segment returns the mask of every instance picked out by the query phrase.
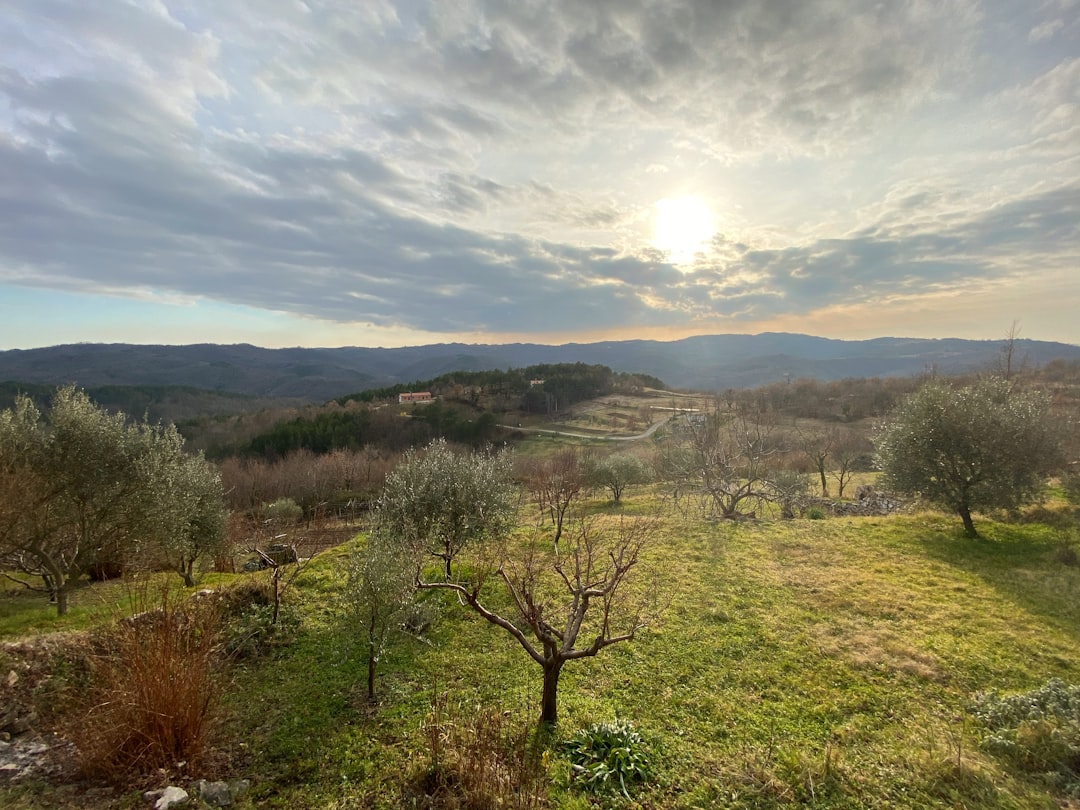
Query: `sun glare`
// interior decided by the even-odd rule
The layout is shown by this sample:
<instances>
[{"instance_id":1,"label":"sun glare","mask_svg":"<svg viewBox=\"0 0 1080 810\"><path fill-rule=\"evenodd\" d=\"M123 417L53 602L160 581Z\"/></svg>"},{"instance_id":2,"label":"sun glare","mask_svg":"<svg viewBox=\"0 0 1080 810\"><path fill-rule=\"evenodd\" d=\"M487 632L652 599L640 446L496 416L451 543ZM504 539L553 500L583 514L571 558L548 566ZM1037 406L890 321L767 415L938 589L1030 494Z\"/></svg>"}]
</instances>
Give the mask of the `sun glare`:
<instances>
[{"instance_id":1,"label":"sun glare","mask_svg":"<svg viewBox=\"0 0 1080 810\"><path fill-rule=\"evenodd\" d=\"M659 200L654 207L653 246L667 254L669 261L678 264L685 264L692 261L696 253L702 251L715 231L712 214L706 203L696 196Z\"/></svg>"}]
</instances>

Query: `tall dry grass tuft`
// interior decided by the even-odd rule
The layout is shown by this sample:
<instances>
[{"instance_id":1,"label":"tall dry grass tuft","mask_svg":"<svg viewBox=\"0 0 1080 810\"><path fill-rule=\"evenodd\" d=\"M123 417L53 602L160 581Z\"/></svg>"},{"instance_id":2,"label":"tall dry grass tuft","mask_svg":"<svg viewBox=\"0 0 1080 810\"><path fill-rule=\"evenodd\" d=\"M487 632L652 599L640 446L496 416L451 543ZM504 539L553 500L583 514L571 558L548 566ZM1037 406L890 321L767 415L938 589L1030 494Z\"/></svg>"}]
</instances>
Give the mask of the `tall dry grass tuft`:
<instances>
[{"instance_id":1,"label":"tall dry grass tuft","mask_svg":"<svg viewBox=\"0 0 1080 810\"><path fill-rule=\"evenodd\" d=\"M546 806L548 781L543 744L534 725L515 720L513 714L497 706L448 707L445 695L435 690L431 710L422 728L430 759L425 769L412 777L405 791L406 804L431 810L494 810L498 808L540 808Z\"/></svg>"},{"instance_id":2,"label":"tall dry grass tuft","mask_svg":"<svg viewBox=\"0 0 1080 810\"><path fill-rule=\"evenodd\" d=\"M211 595L189 597L171 590L164 583L156 594L145 587L131 596L136 607L153 607L117 621L102 633L93 662L93 704L70 735L78 747L81 767L86 775L116 781L160 769L171 771L183 768L188 775L197 771L211 725L219 687L217 672L220 663L219 646L222 624L220 600Z\"/></svg>"}]
</instances>

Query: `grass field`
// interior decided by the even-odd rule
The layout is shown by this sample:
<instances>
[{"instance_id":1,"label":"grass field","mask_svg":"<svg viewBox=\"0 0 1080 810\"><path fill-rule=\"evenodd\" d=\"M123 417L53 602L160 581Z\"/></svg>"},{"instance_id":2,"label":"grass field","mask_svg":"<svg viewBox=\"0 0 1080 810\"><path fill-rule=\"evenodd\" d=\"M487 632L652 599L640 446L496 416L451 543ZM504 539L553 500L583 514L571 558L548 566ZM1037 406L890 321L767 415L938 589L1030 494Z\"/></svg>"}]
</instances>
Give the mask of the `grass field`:
<instances>
[{"instance_id":1,"label":"grass field","mask_svg":"<svg viewBox=\"0 0 1080 810\"><path fill-rule=\"evenodd\" d=\"M793 521L710 522L670 512L664 514L648 556L669 604L661 620L631 643L613 646L594 658L567 663L560 686L560 725L555 739L542 740L542 792L553 807L928 807L1045 808L1064 806L1040 777L1021 772L979 748L983 731L969 709L977 692L1028 690L1054 677L1080 683L1080 568L1059 561L1060 533L1040 523L980 523L982 540L963 539L958 521L937 514ZM240 806L322 808L421 806L411 785L430 767L433 702L443 725L464 728L491 708L512 727L529 728L538 708L540 670L507 635L445 598L422 641L402 634L380 665L378 706L365 700L365 661L358 634L345 620L339 597L349 549L340 546L321 555L299 578L291 593L300 623L290 644L231 667L215 742L223 773L251 778L255 786ZM569 763L556 744L584 725L617 718L631 720L647 742L653 763L650 780L625 798L583 796L571 784ZM0 600L3 636L87 626L94 618L89 592L78 594L72 616L63 622L44 620L48 608L7 592ZM0 806L41 808L65 805L68 796L41 782L0 788ZM660 507L652 495L630 491L624 511L648 512ZM144 801L134 791L110 800L117 806L138 806ZM597 501L594 512L614 511Z\"/></svg>"}]
</instances>

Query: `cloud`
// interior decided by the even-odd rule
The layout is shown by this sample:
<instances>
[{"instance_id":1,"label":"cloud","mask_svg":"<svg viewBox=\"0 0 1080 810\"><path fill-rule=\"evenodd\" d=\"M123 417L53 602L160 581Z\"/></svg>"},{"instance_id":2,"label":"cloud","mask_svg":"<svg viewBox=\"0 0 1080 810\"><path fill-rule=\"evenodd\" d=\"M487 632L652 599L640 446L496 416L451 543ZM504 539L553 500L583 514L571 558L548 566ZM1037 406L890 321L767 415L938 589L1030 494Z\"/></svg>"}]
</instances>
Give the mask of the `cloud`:
<instances>
[{"instance_id":1,"label":"cloud","mask_svg":"<svg viewBox=\"0 0 1080 810\"><path fill-rule=\"evenodd\" d=\"M256 0L97 4L59 0L16 0L0 42L0 283L111 294L164 295L231 303L340 323L359 322L445 334L507 333L560 334L640 326L669 327L767 317L949 288L1077 258L1080 59L1025 52L1012 73L990 74L980 44L991 14L973 0L925 4L683 0L679 2L375 2ZM674 267L650 245L651 205L660 198L691 193L711 201L723 229L707 253L689 266ZM1068 9L1048 9L1042 17L1025 17L1021 48L1069 35Z\"/></svg>"}]
</instances>

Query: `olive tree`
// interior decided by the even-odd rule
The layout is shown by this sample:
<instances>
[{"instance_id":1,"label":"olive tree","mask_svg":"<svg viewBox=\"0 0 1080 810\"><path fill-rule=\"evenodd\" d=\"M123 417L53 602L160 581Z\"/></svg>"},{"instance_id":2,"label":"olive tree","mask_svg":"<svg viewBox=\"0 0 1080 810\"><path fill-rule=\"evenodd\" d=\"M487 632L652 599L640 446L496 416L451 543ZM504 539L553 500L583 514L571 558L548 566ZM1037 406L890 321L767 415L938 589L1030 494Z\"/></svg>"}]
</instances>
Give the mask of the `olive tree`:
<instances>
[{"instance_id":1,"label":"olive tree","mask_svg":"<svg viewBox=\"0 0 1080 810\"><path fill-rule=\"evenodd\" d=\"M155 552L160 551L189 588L195 586L195 567L200 558L216 555L225 547L227 514L220 473L200 455L190 456L183 454L182 441L174 432L168 432L158 446L159 452L144 460L149 480L158 479L158 490L152 503L146 505L147 511L157 511Z\"/></svg>"},{"instance_id":2,"label":"olive tree","mask_svg":"<svg viewBox=\"0 0 1080 810\"><path fill-rule=\"evenodd\" d=\"M345 594L346 606L353 621L363 632L367 658L367 693L369 702L375 702L377 665L386 647L391 632L401 625L411 604L415 588L414 572L408 550L395 541L383 528L377 525L362 544L357 544L352 551Z\"/></svg>"},{"instance_id":3,"label":"olive tree","mask_svg":"<svg viewBox=\"0 0 1080 810\"><path fill-rule=\"evenodd\" d=\"M652 480L652 471L646 463L636 456L626 453L615 453L604 457L592 460L588 466L587 479L590 485L596 488L609 490L615 504L621 503L622 495L629 486L648 483Z\"/></svg>"},{"instance_id":4,"label":"olive tree","mask_svg":"<svg viewBox=\"0 0 1080 810\"><path fill-rule=\"evenodd\" d=\"M17 561L24 572L40 575L61 616L67 612L70 585L93 566L119 565L132 560L149 545L172 547L203 534L223 531L224 520L219 521L208 512L221 506L221 493L214 490L215 477L208 473L196 493L188 489L197 473L203 474L206 461L182 453L183 440L174 428L128 422L123 414L110 414L92 403L84 392L70 386L56 392L47 420L28 397L18 397L13 407L0 413L0 478L15 499L0 514L0 555Z\"/></svg>"},{"instance_id":5,"label":"olive tree","mask_svg":"<svg viewBox=\"0 0 1080 810\"><path fill-rule=\"evenodd\" d=\"M990 377L967 386L955 386L937 379L927 383L901 404L875 434L876 462L883 474L883 484L894 491L917 496L960 515L967 537L978 537L971 515L972 511L991 509L1013 509L1036 498L1047 477L1060 462L1059 434L1049 414L1049 398L1038 392L1019 392L1004 378Z\"/></svg>"},{"instance_id":6,"label":"olive tree","mask_svg":"<svg viewBox=\"0 0 1080 810\"><path fill-rule=\"evenodd\" d=\"M514 524L519 493L512 479L510 458L506 453L476 452L457 454L441 439L431 443L422 451L408 451L399 466L387 477L376 508L377 519L382 531L388 532L421 555L441 559L444 579L452 580L454 561L466 546L505 536Z\"/></svg>"}]
</instances>

